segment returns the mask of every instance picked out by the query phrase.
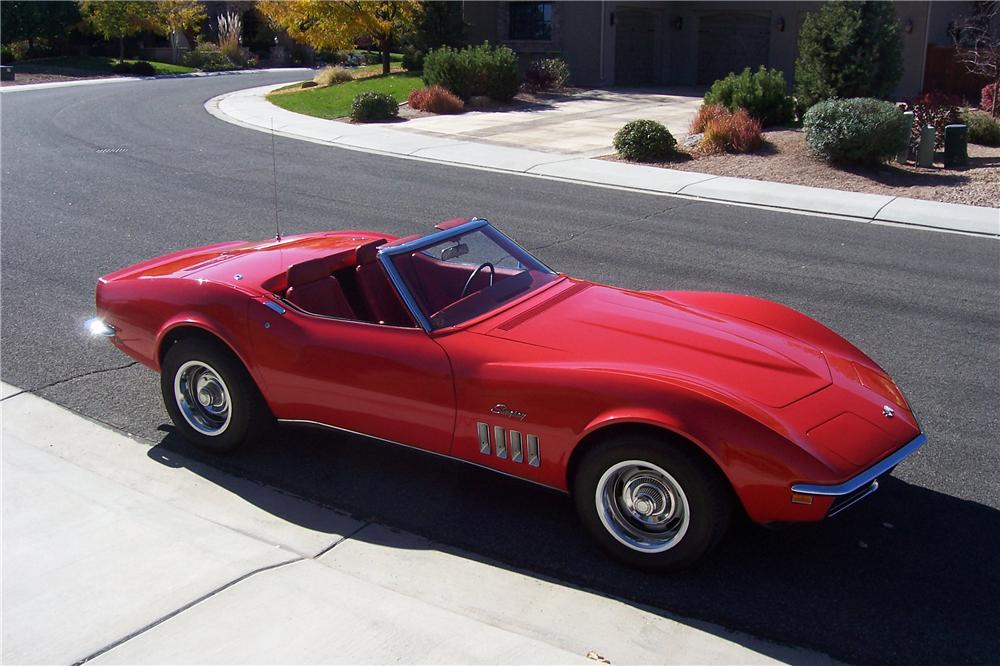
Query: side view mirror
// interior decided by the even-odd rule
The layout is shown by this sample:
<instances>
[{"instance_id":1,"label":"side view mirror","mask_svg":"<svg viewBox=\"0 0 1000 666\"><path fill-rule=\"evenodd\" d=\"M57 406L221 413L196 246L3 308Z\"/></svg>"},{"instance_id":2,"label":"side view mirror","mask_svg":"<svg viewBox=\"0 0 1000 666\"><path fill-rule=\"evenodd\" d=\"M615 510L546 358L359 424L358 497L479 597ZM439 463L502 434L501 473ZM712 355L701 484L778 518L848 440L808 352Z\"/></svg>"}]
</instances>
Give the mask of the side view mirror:
<instances>
[{"instance_id":1,"label":"side view mirror","mask_svg":"<svg viewBox=\"0 0 1000 666\"><path fill-rule=\"evenodd\" d=\"M441 261L448 261L462 256L468 254L469 248L467 244L461 243L457 243L453 246L445 248L441 251Z\"/></svg>"}]
</instances>

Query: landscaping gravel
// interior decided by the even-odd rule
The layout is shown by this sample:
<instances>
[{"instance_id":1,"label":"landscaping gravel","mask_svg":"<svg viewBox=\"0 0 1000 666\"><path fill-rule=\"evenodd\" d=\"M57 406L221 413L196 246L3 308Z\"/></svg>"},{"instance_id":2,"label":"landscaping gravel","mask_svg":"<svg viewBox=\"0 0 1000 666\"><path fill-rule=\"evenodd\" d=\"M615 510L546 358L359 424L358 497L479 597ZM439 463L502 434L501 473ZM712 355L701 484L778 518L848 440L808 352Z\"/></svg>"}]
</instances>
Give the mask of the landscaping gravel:
<instances>
[{"instance_id":1,"label":"landscaping gravel","mask_svg":"<svg viewBox=\"0 0 1000 666\"><path fill-rule=\"evenodd\" d=\"M965 167L945 169L939 161L931 168L922 168L911 165L887 164L877 167L862 167L846 165L834 165L811 155L807 150L802 130L782 130L765 132L766 145L755 153L743 154L692 155L684 151L671 161L651 165L671 169L843 190L881 194L979 206L1000 207L1000 149L969 144L969 164ZM616 155L604 159L619 160ZM684 150L683 140L678 149Z\"/></svg>"}]
</instances>

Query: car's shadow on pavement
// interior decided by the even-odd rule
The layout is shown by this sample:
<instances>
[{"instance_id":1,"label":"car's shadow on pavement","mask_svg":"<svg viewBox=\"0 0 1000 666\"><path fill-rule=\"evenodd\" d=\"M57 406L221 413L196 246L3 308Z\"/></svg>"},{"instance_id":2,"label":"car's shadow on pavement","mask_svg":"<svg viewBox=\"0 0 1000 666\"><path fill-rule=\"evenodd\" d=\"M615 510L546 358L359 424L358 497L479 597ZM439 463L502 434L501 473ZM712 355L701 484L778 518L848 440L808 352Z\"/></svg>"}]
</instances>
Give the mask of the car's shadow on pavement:
<instances>
[{"instance_id":1,"label":"car's shadow on pavement","mask_svg":"<svg viewBox=\"0 0 1000 666\"><path fill-rule=\"evenodd\" d=\"M363 438L301 428L284 428L270 444L251 447L225 457L200 453L166 425L166 436L150 452L151 459L174 466L189 460L191 470L276 516L318 531L330 530L321 513L291 511L272 488L464 550L469 556L623 599L650 610L711 622L776 641L812 648L853 663L906 664L951 662L988 663L1000 652L1000 635L995 624L1000 585L995 561L1000 543L1000 511L890 478L881 485L880 491L854 509L824 523L769 531L739 520L719 549L696 568L672 575L643 572L619 564L599 551L581 529L566 496L473 467Z\"/></svg>"}]
</instances>

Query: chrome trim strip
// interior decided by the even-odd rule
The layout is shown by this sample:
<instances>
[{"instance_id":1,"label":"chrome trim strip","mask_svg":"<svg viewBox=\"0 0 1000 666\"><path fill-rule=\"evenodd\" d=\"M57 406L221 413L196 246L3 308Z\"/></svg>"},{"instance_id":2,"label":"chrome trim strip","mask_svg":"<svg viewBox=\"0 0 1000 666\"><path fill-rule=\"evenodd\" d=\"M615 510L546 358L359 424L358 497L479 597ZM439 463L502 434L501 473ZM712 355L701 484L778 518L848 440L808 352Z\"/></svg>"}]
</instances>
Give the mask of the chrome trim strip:
<instances>
[{"instance_id":1,"label":"chrome trim strip","mask_svg":"<svg viewBox=\"0 0 1000 666\"><path fill-rule=\"evenodd\" d=\"M494 426L494 440L497 459L507 459L508 456L505 432L504 428L500 426Z\"/></svg>"},{"instance_id":2,"label":"chrome trim strip","mask_svg":"<svg viewBox=\"0 0 1000 666\"><path fill-rule=\"evenodd\" d=\"M368 438L382 442L399 446L419 452L466 464L489 471L566 495L569 495L568 491L537 481L499 470L495 468L464 459L391 440L319 422L302 419L277 419L277 422L285 424L314 426Z\"/></svg>"},{"instance_id":3,"label":"chrome trim strip","mask_svg":"<svg viewBox=\"0 0 1000 666\"><path fill-rule=\"evenodd\" d=\"M94 336L107 337L111 337L115 336L117 329L112 325L108 324L98 317L87 319L84 325L87 331Z\"/></svg>"},{"instance_id":4,"label":"chrome trim strip","mask_svg":"<svg viewBox=\"0 0 1000 666\"><path fill-rule=\"evenodd\" d=\"M814 495L837 496L850 494L871 483L878 477L884 474L912 454L927 442L927 434L921 433L920 435L886 458L854 477L840 484L834 485L802 484L796 484L791 487L792 492Z\"/></svg>"},{"instance_id":5,"label":"chrome trim strip","mask_svg":"<svg viewBox=\"0 0 1000 666\"><path fill-rule=\"evenodd\" d=\"M528 463L531 466L536 467L540 467L539 445L537 436L529 434L527 437Z\"/></svg>"},{"instance_id":6,"label":"chrome trim strip","mask_svg":"<svg viewBox=\"0 0 1000 666\"><path fill-rule=\"evenodd\" d=\"M522 437L520 432L512 429L509 433L511 458L512 462L519 463L523 462Z\"/></svg>"},{"instance_id":7,"label":"chrome trim strip","mask_svg":"<svg viewBox=\"0 0 1000 666\"><path fill-rule=\"evenodd\" d=\"M428 334L433 330L429 320L420 309L414 297L406 287L405 283L391 259L395 255L402 254L425 246L432 245L453 235L460 235L489 225L488 221L474 217L467 223L445 230L436 232L403 244L395 246L382 246L378 248L377 256L396 291L415 320Z\"/></svg>"},{"instance_id":8,"label":"chrome trim strip","mask_svg":"<svg viewBox=\"0 0 1000 666\"><path fill-rule=\"evenodd\" d=\"M827 514L828 518L836 515L877 491L879 487L878 481L872 481L871 485L860 494L846 502L838 506Z\"/></svg>"},{"instance_id":9,"label":"chrome trim strip","mask_svg":"<svg viewBox=\"0 0 1000 666\"><path fill-rule=\"evenodd\" d=\"M425 332L430 333L432 329L429 319L423 313L420 309L411 293L406 289L404 281L391 260L391 255L380 251L377 256L396 291L415 320Z\"/></svg>"},{"instance_id":10,"label":"chrome trim strip","mask_svg":"<svg viewBox=\"0 0 1000 666\"><path fill-rule=\"evenodd\" d=\"M489 426L488 424L481 422L477 422L477 428L480 452L485 455L490 455L491 453L490 443Z\"/></svg>"},{"instance_id":11,"label":"chrome trim strip","mask_svg":"<svg viewBox=\"0 0 1000 666\"><path fill-rule=\"evenodd\" d=\"M379 247L378 255L391 255L402 254L426 246L433 245L452 236L461 235L488 225L489 221L479 218L472 218L468 222L442 231L438 231L399 245L384 245Z\"/></svg>"}]
</instances>

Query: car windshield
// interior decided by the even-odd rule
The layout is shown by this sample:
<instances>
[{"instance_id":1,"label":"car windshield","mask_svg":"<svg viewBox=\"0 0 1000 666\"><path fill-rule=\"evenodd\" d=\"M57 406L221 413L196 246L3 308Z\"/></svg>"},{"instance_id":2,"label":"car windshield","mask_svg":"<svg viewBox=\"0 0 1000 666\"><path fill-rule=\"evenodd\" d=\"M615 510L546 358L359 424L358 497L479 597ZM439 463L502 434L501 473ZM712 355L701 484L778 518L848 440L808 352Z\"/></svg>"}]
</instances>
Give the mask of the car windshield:
<instances>
[{"instance_id":1,"label":"car windshield","mask_svg":"<svg viewBox=\"0 0 1000 666\"><path fill-rule=\"evenodd\" d=\"M491 311L499 306L553 281L557 275L525 250L488 224L463 233L459 228L454 234L425 246L407 246L405 251L389 252L389 259L413 301L433 330L454 326Z\"/></svg>"}]
</instances>

